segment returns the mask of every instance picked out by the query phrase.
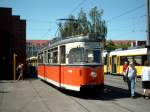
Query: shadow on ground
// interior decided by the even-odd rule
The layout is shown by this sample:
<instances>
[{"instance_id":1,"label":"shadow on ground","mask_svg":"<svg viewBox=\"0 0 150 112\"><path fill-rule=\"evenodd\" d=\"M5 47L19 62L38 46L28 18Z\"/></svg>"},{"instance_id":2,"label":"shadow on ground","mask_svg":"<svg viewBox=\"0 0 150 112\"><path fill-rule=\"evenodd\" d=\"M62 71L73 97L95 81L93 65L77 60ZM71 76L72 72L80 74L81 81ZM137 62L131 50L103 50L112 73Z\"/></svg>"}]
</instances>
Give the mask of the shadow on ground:
<instances>
[{"instance_id":1,"label":"shadow on ground","mask_svg":"<svg viewBox=\"0 0 150 112\"><path fill-rule=\"evenodd\" d=\"M68 96L80 98L84 99L97 100L114 100L126 98L130 98L130 95L128 90L126 89L116 87L108 85L105 85L103 90L94 91L91 89L86 90L78 92L64 89L63 88L59 88L53 85L42 80L44 82L55 89L56 89L64 94L68 95ZM142 97L142 94L138 93L136 93L135 95L135 99L136 98Z\"/></svg>"},{"instance_id":2,"label":"shadow on ground","mask_svg":"<svg viewBox=\"0 0 150 112\"><path fill-rule=\"evenodd\" d=\"M113 100L125 98L130 98L130 97L129 93L127 89L120 88L107 85L106 84L103 90L101 90L95 91L95 92L91 90L92 91L87 90L86 92L86 90L81 92L78 92L66 90L61 90L59 89L61 92L67 95L75 97L84 99L99 100ZM136 97L134 98L138 98L143 96L142 95L138 93L136 93Z\"/></svg>"}]
</instances>

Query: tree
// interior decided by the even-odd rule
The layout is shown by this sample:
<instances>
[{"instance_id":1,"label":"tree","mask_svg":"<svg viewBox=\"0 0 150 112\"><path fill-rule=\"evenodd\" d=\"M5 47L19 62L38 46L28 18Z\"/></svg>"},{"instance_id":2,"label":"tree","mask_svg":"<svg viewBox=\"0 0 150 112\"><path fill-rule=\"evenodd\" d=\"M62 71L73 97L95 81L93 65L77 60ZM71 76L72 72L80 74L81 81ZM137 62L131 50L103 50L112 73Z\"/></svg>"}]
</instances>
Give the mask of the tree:
<instances>
[{"instance_id":1,"label":"tree","mask_svg":"<svg viewBox=\"0 0 150 112\"><path fill-rule=\"evenodd\" d=\"M91 17L91 23L90 27L91 25L90 32L91 33L95 33L97 37L98 36L101 36L103 39L104 41L107 33L107 28L104 20L102 20L103 10L100 10L100 11L96 8L98 7L95 7L91 9L89 13L90 19Z\"/></svg>"},{"instance_id":2,"label":"tree","mask_svg":"<svg viewBox=\"0 0 150 112\"><path fill-rule=\"evenodd\" d=\"M106 41L104 47L104 49L108 51L112 51L116 49L117 47L112 40L108 40L110 41Z\"/></svg>"},{"instance_id":3,"label":"tree","mask_svg":"<svg viewBox=\"0 0 150 112\"><path fill-rule=\"evenodd\" d=\"M124 49L128 49L126 48L130 47L130 43L122 44L123 43L117 44L116 44L111 40L109 40L105 42L104 49L108 51L112 51L116 49L121 49L119 48Z\"/></svg>"},{"instance_id":4,"label":"tree","mask_svg":"<svg viewBox=\"0 0 150 112\"><path fill-rule=\"evenodd\" d=\"M103 10L101 10L99 11L97 7L95 7L90 10L89 15L90 20L88 20L87 14L84 12L82 8L81 9L76 20L75 16L71 15L68 18L69 21L65 21L64 24L59 25L60 29L59 30L61 37L63 38L74 35L86 35L91 34L91 33L96 35L97 37L101 37L101 39L105 40L105 39L107 32L107 28L104 20L102 20Z\"/></svg>"},{"instance_id":5,"label":"tree","mask_svg":"<svg viewBox=\"0 0 150 112\"><path fill-rule=\"evenodd\" d=\"M71 14L68 18L68 19L69 20L65 19L68 20L63 23L65 24L59 23L59 31L62 38L63 38L74 35L76 31L75 30L75 26L74 28L75 23L74 19L75 21L75 17L72 15Z\"/></svg>"},{"instance_id":6,"label":"tree","mask_svg":"<svg viewBox=\"0 0 150 112\"><path fill-rule=\"evenodd\" d=\"M82 7L79 14L78 13L78 18L79 30L79 34L87 35L89 32L89 21L87 19L86 14L83 10Z\"/></svg>"}]
</instances>

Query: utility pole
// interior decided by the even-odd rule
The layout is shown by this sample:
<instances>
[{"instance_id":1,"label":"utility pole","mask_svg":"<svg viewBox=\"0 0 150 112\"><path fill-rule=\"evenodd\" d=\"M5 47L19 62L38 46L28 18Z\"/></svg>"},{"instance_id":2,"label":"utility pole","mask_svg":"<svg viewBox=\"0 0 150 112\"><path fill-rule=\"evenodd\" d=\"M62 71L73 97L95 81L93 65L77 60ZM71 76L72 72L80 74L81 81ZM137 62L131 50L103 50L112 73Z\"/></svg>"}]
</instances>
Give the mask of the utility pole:
<instances>
[{"instance_id":1,"label":"utility pole","mask_svg":"<svg viewBox=\"0 0 150 112\"><path fill-rule=\"evenodd\" d=\"M147 8L147 31L146 29L147 33L147 59L150 63L150 0L146 0Z\"/></svg>"}]
</instances>

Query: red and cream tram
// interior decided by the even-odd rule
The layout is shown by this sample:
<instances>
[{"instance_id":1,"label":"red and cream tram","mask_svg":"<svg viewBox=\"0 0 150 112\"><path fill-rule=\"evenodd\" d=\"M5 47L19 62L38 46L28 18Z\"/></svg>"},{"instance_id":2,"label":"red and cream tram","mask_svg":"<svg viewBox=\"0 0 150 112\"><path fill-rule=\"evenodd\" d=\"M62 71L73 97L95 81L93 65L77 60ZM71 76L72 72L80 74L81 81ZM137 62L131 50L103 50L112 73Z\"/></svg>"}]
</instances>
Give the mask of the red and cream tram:
<instances>
[{"instance_id":1,"label":"red and cream tram","mask_svg":"<svg viewBox=\"0 0 150 112\"><path fill-rule=\"evenodd\" d=\"M101 51L102 47L101 40L97 38L95 38L88 36L79 36L77 37L73 37L60 40L50 44L49 46L41 50L38 54L38 76L39 78L56 86L62 88L76 91L80 91L82 87L87 87L100 88L104 86L104 80L102 60L101 56L102 52Z\"/></svg>"}]
</instances>

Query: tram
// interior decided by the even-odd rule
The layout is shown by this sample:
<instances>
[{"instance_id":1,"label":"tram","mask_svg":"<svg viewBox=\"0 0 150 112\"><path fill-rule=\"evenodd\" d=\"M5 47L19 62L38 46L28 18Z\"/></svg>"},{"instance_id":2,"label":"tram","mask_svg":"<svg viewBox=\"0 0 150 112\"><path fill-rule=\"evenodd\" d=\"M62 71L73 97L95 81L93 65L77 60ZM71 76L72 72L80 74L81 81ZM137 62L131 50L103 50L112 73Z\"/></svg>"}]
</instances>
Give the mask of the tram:
<instances>
[{"instance_id":1,"label":"tram","mask_svg":"<svg viewBox=\"0 0 150 112\"><path fill-rule=\"evenodd\" d=\"M26 63L27 61L27 71L28 77L35 78L37 78L37 68L36 70L37 64L37 57L33 56L34 57L27 58Z\"/></svg>"},{"instance_id":2,"label":"tram","mask_svg":"<svg viewBox=\"0 0 150 112\"><path fill-rule=\"evenodd\" d=\"M107 73L119 75L124 75L122 74L123 72L123 65L125 61L134 62L135 62L135 67L137 70L137 76L141 76L141 71L144 66L144 61L147 60L147 48L135 48L135 49L119 50L112 51L108 53L109 52L104 52L103 55L103 60L105 60L104 63L104 72Z\"/></svg>"},{"instance_id":3,"label":"tram","mask_svg":"<svg viewBox=\"0 0 150 112\"><path fill-rule=\"evenodd\" d=\"M37 66L38 73L38 77L43 80L52 84L60 88L68 89L69 90L80 91L84 88L90 87L95 88L103 88L104 84L104 76L102 60L102 43L101 39L89 36L76 36L78 37L74 37L63 39L57 40L56 42L52 42L49 46L40 50L38 54L38 68Z\"/></svg>"},{"instance_id":4,"label":"tram","mask_svg":"<svg viewBox=\"0 0 150 112\"><path fill-rule=\"evenodd\" d=\"M27 58L26 62L28 63L26 64L33 66L37 66L37 57L33 56L34 57Z\"/></svg>"}]
</instances>

